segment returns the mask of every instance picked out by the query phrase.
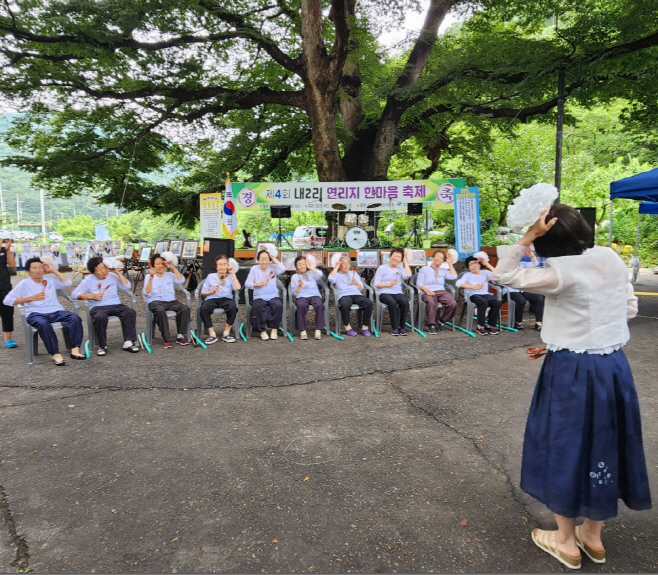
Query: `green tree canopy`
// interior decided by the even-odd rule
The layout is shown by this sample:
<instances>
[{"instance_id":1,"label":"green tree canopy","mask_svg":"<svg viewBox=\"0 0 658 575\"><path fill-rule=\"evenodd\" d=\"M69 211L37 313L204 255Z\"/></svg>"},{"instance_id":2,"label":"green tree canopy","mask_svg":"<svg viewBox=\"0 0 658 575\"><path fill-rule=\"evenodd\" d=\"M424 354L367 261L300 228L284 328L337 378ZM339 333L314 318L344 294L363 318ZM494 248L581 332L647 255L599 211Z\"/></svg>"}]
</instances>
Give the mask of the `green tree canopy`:
<instances>
[{"instance_id":1,"label":"green tree canopy","mask_svg":"<svg viewBox=\"0 0 658 575\"><path fill-rule=\"evenodd\" d=\"M16 0L0 6L0 58L3 68L0 92L16 109L26 112L9 135L8 143L21 152L8 162L29 171L56 196L68 197L85 188L106 202L135 210L152 209L154 213L173 213L189 226L198 215L197 192L220 189L224 172L239 173L245 180L290 179L292 175L314 173L323 181L387 179L395 157L406 149L421 150L427 161L416 172L427 175L439 170L445 150L470 146L449 131L456 121L470 121L482 130L551 113L556 104L557 71L565 70L568 97L586 106L618 96L630 96L632 103L625 115L629 123L644 127L656 118L657 6L654 0L541 0L535 3L518 0L430 0L423 25L402 52L388 53L376 41L386 25L398 26L405 11L416 6L411 0L298 0L177 0L101 0L96 2ZM449 10L475 10L466 22L440 37L437 30Z\"/></svg>"}]
</instances>

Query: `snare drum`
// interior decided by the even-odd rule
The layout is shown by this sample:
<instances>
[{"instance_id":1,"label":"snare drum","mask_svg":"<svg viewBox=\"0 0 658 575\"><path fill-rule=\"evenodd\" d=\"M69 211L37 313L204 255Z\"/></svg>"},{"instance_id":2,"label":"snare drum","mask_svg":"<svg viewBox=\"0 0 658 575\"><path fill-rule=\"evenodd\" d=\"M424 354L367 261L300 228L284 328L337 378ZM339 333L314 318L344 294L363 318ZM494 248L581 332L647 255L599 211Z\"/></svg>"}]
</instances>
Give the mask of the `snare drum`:
<instances>
[{"instance_id":1,"label":"snare drum","mask_svg":"<svg viewBox=\"0 0 658 575\"><path fill-rule=\"evenodd\" d=\"M349 227L352 227L357 225L357 215L352 213L346 213L344 219L344 224Z\"/></svg>"},{"instance_id":2,"label":"snare drum","mask_svg":"<svg viewBox=\"0 0 658 575\"><path fill-rule=\"evenodd\" d=\"M349 228L346 226L339 225L338 228L338 232L337 236L340 241L344 240L347 232Z\"/></svg>"},{"instance_id":3,"label":"snare drum","mask_svg":"<svg viewBox=\"0 0 658 575\"><path fill-rule=\"evenodd\" d=\"M367 226L370 222L370 219L368 214L360 214L358 217L358 225L361 227Z\"/></svg>"}]
</instances>

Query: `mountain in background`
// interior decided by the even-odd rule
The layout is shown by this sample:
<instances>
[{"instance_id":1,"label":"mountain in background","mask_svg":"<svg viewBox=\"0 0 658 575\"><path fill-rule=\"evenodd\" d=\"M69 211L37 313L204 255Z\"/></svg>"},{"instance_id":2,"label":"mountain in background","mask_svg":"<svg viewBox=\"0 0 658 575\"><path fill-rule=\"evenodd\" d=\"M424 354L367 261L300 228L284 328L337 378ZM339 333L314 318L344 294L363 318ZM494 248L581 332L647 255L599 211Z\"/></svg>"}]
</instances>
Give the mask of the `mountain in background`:
<instances>
[{"instance_id":1,"label":"mountain in background","mask_svg":"<svg viewBox=\"0 0 658 575\"><path fill-rule=\"evenodd\" d=\"M17 198L21 203L22 214L21 223L40 223L40 201L39 190L32 187L31 182L31 174L15 168L0 166L0 184L2 188L5 209L9 214L12 222L16 223L17 206L16 202ZM70 218L76 215L90 215L94 220L103 219L116 213L114 207L96 204L93 197L81 195L71 199L50 198L46 189L45 191L45 214L47 222ZM19 115L15 114L0 114L0 157L6 157L13 154L12 149L3 141L3 135L9 128L13 118Z\"/></svg>"}]
</instances>

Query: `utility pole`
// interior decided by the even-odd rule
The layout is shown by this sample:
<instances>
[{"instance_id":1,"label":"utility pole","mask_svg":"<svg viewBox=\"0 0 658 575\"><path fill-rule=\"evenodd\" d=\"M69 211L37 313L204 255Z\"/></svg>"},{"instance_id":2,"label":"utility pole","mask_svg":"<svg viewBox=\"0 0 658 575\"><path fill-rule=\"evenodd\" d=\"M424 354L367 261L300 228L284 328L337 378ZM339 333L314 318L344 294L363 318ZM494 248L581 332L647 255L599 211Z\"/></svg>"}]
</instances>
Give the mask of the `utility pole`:
<instances>
[{"instance_id":1,"label":"utility pole","mask_svg":"<svg viewBox=\"0 0 658 575\"><path fill-rule=\"evenodd\" d=\"M43 188L40 188L40 207L41 217L42 237L45 243L48 239L46 230L45 209L44 192Z\"/></svg>"},{"instance_id":2,"label":"utility pole","mask_svg":"<svg viewBox=\"0 0 658 575\"><path fill-rule=\"evenodd\" d=\"M1 182L0 184L0 212L4 213L5 211L5 206L3 196L3 192Z\"/></svg>"},{"instance_id":3,"label":"utility pole","mask_svg":"<svg viewBox=\"0 0 658 575\"><path fill-rule=\"evenodd\" d=\"M21 215L20 204L23 203L19 201L19 197L17 194L16 198L16 202L17 220L17 225L20 225L21 221Z\"/></svg>"},{"instance_id":4,"label":"utility pole","mask_svg":"<svg viewBox=\"0 0 658 575\"><path fill-rule=\"evenodd\" d=\"M75 206L73 206L74 218L76 217L76 211Z\"/></svg>"},{"instance_id":5,"label":"utility pole","mask_svg":"<svg viewBox=\"0 0 658 575\"><path fill-rule=\"evenodd\" d=\"M563 67L559 69L558 82L558 92L557 115L556 143L555 166L555 186L558 192L556 203L560 203L561 183L562 146L563 142L563 126L564 118L565 96L565 71Z\"/></svg>"}]
</instances>

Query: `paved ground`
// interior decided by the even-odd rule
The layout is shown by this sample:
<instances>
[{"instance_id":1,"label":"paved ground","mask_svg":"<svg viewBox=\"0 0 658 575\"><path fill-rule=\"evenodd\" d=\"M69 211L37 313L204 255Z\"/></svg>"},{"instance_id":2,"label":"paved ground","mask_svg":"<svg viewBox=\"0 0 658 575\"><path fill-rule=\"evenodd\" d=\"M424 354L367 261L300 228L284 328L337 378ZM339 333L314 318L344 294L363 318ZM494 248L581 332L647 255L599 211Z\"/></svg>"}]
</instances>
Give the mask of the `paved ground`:
<instances>
[{"instance_id":1,"label":"paved ground","mask_svg":"<svg viewBox=\"0 0 658 575\"><path fill-rule=\"evenodd\" d=\"M540 362L527 360L524 348L540 341L534 331L474 339L456 332L430 337L308 341L217 344L206 351L189 347L132 356L119 351L120 330L111 324L110 355L56 370L47 356L39 356L32 367L26 365L21 330L18 350L0 350L0 507L6 526L0 534L0 571L97 572L558 572L564 569L528 541L534 526L552 526L550 513L518 490L522 433ZM626 350L634 371L644 417L645 444L653 493L658 493L657 348L658 297L641 296L640 316L631 323L632 340ZM638 513L623 509L605 530L609 561L603 567L584 561L583 571L655 571L658 566L658 511ZM658 276L644 274L636 291L658 292Z\"/></svg>"}]
</instances>

